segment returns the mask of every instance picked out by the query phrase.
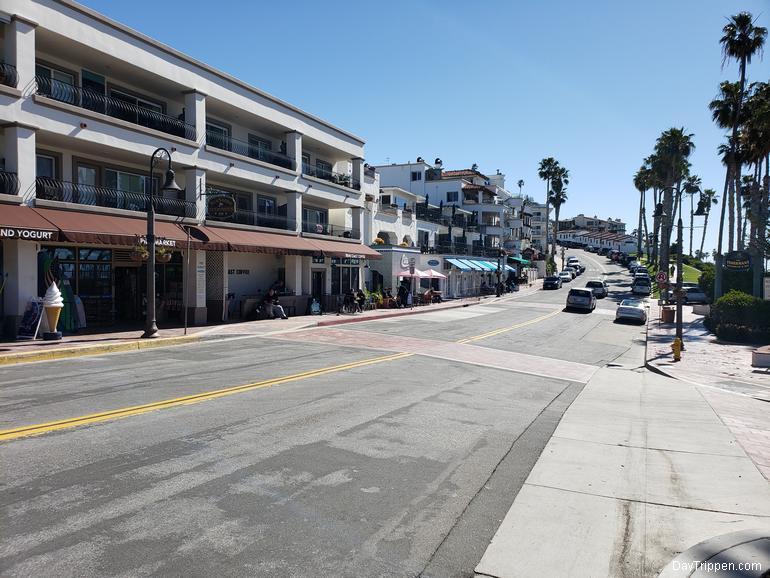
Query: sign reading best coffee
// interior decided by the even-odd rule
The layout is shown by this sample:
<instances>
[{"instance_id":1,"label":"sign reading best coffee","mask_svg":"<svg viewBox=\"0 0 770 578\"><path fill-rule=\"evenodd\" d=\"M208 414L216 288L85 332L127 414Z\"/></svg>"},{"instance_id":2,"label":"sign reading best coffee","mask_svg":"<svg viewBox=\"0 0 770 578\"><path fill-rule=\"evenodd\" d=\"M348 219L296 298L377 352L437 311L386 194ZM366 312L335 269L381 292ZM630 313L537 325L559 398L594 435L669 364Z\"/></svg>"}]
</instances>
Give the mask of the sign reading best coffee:
<instances>
[{"instance_id":1,"label":"sign reading best coffee","mask_svg":"<svg viewBox=\"0 0 770 578\"><path fill-rule=\"evenodd\" d=\"M51 241L56 239L56 231L23 228L11 227L0 227L0 238L17 239L35 241Z\"/></svg>"}]
</instances>

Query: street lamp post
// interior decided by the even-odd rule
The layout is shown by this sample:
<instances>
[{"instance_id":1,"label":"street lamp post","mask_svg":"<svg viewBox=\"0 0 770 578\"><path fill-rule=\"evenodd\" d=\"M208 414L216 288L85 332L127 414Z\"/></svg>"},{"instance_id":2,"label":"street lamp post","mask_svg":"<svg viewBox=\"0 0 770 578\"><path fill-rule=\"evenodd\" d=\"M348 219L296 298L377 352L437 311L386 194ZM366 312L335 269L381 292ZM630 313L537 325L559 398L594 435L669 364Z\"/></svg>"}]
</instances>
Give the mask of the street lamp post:
<instances>
[{"instance_id":1,"label":"street lamp post","mask_svg":"<svg viewBox=\"0 0 770 578\"><path fill-rule=\"evenodd\" d=\"M182 190L176 183L171 161L171 153L166 149L161 147L155 150L151 156L149 170L149 177L146 185L148 206L147 207L147 231L146 240L148 252L147 271L147 288L146 292L147 298L145 330L142 338L153 338L158 337L158 330L156 320L155 262L155 247L156 243L154 231L155 219L155 202L153 190L153 171L156 158L160 153L164 153L168 159L168 165L161 191L178 192Z\"/></svg>"},{"instance_id":2,"label":"street lamp post","mask_svg":"<svg viewBox=\"0 0 770 578\"><path fill-rule=\"evenodd\" d=\"M496 296L500 297L502 293L502 286L501 279L502 269L501 260L505 253L502 249L498 250L497 267L497 277Z\"/></svg>"}]
</instances>

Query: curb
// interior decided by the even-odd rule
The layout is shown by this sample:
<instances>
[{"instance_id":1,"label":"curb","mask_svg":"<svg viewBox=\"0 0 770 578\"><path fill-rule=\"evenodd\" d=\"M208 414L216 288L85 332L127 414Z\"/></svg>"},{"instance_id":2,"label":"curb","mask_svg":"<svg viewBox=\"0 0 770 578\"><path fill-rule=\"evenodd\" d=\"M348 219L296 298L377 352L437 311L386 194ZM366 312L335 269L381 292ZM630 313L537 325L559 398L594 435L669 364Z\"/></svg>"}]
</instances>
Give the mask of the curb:
<instances>
[{"instance_id":1,"label":"curb","mask_svg":"<svg viewBox=\"0 0 770 578\"><path fill-rule=\"evenodd\" d=\"M105 353L149 349L179 345L186 343L202 341L203 337L198 335L183 336L121 343L75 347L66 347L55 349L30 352L24 352L0 355L0 366L5 366L33 362L98 355Z\"/></svg>"},{"instance_id":2,"label":"curb","mask_svg":"<svg viewBox=\"0 0 770 578\"><path fill-rule=\"evenodd\" d=\"M480 301L473 303L464 303L443 307L439 309L432 309L424 307L417 309L412 309L405 311L399 311L374 317L355 317L336 319L325 321L320 321L315 325L318 327L324 327L342 324L370 321L404 316L418 314L428 313L436 311L441 311L471 306L482 302Z\"/></svg>"}]
</instances>

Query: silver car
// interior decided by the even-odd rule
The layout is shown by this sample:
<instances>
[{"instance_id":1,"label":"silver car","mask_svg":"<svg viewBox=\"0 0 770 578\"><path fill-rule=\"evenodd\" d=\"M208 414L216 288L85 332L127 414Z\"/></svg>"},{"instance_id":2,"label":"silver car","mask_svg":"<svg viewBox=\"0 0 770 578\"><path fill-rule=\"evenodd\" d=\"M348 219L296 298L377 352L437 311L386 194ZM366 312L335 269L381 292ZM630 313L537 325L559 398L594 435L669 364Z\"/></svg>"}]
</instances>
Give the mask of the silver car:
<instances>
[{"instance_id":1,"label":"silver car","mask_svg":"<svg viewBox=\"0 0 770 578\"><path fill-rule=\"evenodd\" d=\"M647 322L647 316L645 304L643 301L634 299L624 299L620 304L616 312L616 321L624 321L622 320L634 321L643 324Z\"/></svg>"},{"instance_id":2,"label":"silver car","mask_svg":"<svg viewBox=\"0 0 770 578\"><path fill-rule=\"evenodd\" d=\"M590 280L586 283L585 287L592 290L592 291L597 298L603 298L607 297L608 293L608 286L604 281L600 280Z\"/></svg>"},{"instance_id":3,"label":"silver car","mask_svg":"<svg viewBox=\"0 0 770 578\"><path fill-rule=\"evenodd\" d=\"M566 308L569 309L582 309L592 311L596 308L597 300L592 290L587 288L571 288L567 297Z\"/></svg>"}]
</instances>

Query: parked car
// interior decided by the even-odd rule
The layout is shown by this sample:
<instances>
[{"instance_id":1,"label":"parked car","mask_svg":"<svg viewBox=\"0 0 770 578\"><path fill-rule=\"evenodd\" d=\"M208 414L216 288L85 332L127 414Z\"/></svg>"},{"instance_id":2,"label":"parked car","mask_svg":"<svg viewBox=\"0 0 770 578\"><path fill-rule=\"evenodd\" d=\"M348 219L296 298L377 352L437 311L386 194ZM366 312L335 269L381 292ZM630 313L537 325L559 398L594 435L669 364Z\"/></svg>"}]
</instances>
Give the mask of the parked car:
<instances>
[{"instance_id":1,"label":"parked car","mask_svg":"<svg viewBox=\"0 0 770 578\"><path fill-rule=\"evenodd\" d=\"M637 295L649 296L652 292L651 283L648 278L638 278L633 281L631 286L632 294Z\"/></svg>"},{"instance_id":2,"label":"parked car","mask_svg":"<svg viewBox=\"0 0 770 578\"><path fill-rule=\"evenodd\" d=\"M708 303L709 301L708 297L703 290L703 289L698 286L691 283L685 284L683 282L683 303L693 304L694 303ZM673 289L669 291L669 301L675 301L674 296L674 291Z\"/></svg>"},{"instance_id":3,"label":"parked car","mask_svg":"<svg viewBox=\"0 0 770 578\"><path fill-rule=\"evenodd\" d=\"M609 250L607 247L603 247L598 250L598 255L605 256L607 256L609 252Z\"/></svg>"},{"instance_id":4,"label":"parked car","mask_svg":"<svg viewBox=\"0 0 770 578\"><path fill-rule=\"evenodd\" d=\"M566 307L568 310L573 309L581 309L591 311L595 310L597 300L592 290L585 288L573 288L569 291L566 303Z\"/></svg>"},{"instance_id":5,"label":"parked car","mask_svg":"<svg viewBox=\"0 0 770 578\"><path fill-rule=\"evenodd\" d=\"M585 268L579 261L576 257L569 257L567 260L567 267L571 267L575 269L578 273L578 275L585 271Z\"/></svg>"},{"instance_id":6,"label":"parked car","mask_svg":"<svg viewBox=\"0 0 770 578\"><path fill-rule=\"evenodd\" d=\"M543 289L558 289L562 287L562 279L558 276L549 276L544 279L543 285Z\"/></svg>"},{"instance_id":7,"label":"parked car","mask_svg":"<svg viewBox=\"0 0 770 578\"><path fill-rule=\"evenodd\" d=\"M588 252L595 253L598 251L598 248L590 245L586 247L586 251Z\"/></svg>"},{"instance_id":8,"label":"parked car","mask_svg":"<svg viewBox=\"0 0 770 578\"><path fill-rule=\"evenodd\" d=\"M650 276L648 270L644 267L638 267L633 274L634 279L643 278L650 279Z\"/></svg>"},{"instance_id":9,"label":"parked car","mask_svg":"<svg viewBox=\"0 0 770 578\"><path fill-rule=\"evenodd\" d=\"M585 287L591 289L594 295L598 298L603 298L607 297L608 293L608 288L605 282L601 280L590 280L586 283Z\"/></svg>"},{"instance_id":10,"label":"parked car","mask_svg":"<svg viewBox=\"0 0 770 578\"><path fill-rule=\"evenodd\" d=\"M624 299L619 305L615 317L616 321L621 321L625 320L634 321L642 324L646 323L647 319L646 307L643 301L635 299Z\"/></svg>"},{"instance_id":11,"label":"parked car","mask_svg":"<svg viewBox=\"0 0 770 578\"><path fill-rule=\"evenodd\" d=\"M558 277L560 278L563 283L568 283L572 281L573 277L572 272L568 271L565 270L558 273Z\"/></svg>"}]
</instances>

